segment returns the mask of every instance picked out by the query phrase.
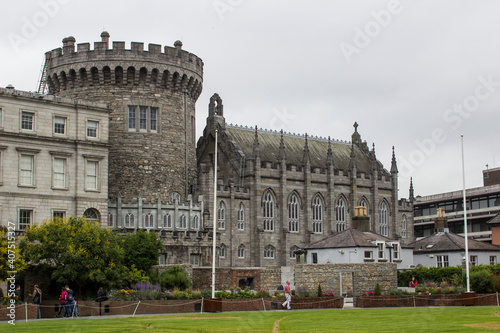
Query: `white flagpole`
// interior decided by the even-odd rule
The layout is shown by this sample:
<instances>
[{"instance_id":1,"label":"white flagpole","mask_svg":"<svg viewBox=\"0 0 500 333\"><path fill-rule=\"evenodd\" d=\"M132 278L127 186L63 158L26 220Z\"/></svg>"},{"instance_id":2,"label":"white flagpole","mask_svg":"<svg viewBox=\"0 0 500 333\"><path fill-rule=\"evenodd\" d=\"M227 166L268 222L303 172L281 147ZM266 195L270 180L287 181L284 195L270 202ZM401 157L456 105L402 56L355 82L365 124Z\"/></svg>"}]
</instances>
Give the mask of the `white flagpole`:
<instances>
[{"instance_id":1,"label":"white flagpole","mask_svg":"<svg viewBox=\"0 0 500 333\"><path fill-rule=\"evenodd\" d=\"M215 298L215 272L216 250L216 232L217 210L217 144L218 131L216 128L215 133L215 143L214 166L214 189L213 212L213 238L212 261L212 298Z\"/></svg>"},{"instance_id":2,"label":"white flagpole","mask_svg":"<svg viewBox=\"0 0 500 333\"><path fill-rule=\"evenodd\" d=\"M463 198L464 224L465 246L465 252L466 274L466 280L467 292L470 292L469 263L468 244L467 216L467 203L466 198L465 175L464 158L463 139L463 133L461 136L462 164L463 184Z\"/></svg>"}]
</instances>

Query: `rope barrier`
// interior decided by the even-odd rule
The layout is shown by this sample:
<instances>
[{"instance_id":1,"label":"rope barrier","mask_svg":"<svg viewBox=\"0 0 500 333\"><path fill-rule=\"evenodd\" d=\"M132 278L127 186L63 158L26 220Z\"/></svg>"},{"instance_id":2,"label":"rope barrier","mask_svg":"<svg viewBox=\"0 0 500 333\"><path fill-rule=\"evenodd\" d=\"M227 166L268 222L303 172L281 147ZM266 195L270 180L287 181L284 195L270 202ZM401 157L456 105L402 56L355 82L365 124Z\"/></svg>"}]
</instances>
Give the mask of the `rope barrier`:
<instances>
[{"instance_id":1,"label":"rope barrier","mask_svg":"<svg viewBox=\"0 0 500 333\"><path fill-rule=\"evenodd\" d=\"M143 302L142 304L159 307L177 307L192 304L198 303L199 300L195 300L186 303L178 304L155 304L147 303Z\"/></svg>"},{"instance_id":2,"label":"rope barrier","mask_svg":"<svg viewBox=\"0 0 500 333\"><path fill-rule=\"evenodd\" d=\"M204 298L205 297L202 297L201 310L200 314L201 313L203 313Z\"/></svg>"},{"instance_id":3,"label":"rope barrier","mask_svg":"<svg viewBox=\"0 0 500 333\"><path fill-rule=\"evenodd\" d=\"M265 302L264 303L264 298L262 298L262 300L264 311L266 311Z\"/></svg>"},{"instance_id":4,"label":"rope barrier","mask_svg":"<svg viewBox=\"0 0 500 333\"><path fill-rule=\"evenodd\" d=\"M134 311L133 316L134 317L139 306L141 302L140 300L137 304L137 305Z\"/></svg>"}]
</instances>

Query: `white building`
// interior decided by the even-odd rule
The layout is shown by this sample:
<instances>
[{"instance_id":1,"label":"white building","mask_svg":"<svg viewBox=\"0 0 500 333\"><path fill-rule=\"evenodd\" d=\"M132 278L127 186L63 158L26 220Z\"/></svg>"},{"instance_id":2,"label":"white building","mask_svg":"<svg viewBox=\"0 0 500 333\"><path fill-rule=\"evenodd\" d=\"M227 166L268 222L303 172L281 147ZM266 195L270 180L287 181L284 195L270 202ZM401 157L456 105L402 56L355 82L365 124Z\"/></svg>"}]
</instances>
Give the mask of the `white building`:
<instances>
[{"instance_id":1,"label":"white building","mask_svg":"<svg viewBox=\"0 0 500 333\"><path fill-rule=\"evenodd\" d=\"M419 240L414 243L414 264L429 267L450 267L461 266L465 259L465 237L451 233L445 228L444 231L436 233L432 235ZM496 264L500 255L500 247L487 243L469 239L468 242L469 262L471 266L482 265Z\"/></svg>"},{"instance_id":2,"label":"white building","mask_svg":"<svg viewBox=\"0 0 500 333\"><path fill-rule=\"evenodd\" d=\"M354 228L350 228L308 245L304 248L305 262L309 264L340 263L382 263L391 262L396 263L398 269L409 268L413 266L413 248L408 246L401 245L399 241L390 239L379 234L368 231L364 231Z\"/></svg>"},{"instance_id":3,"label":"white building","mask_svg":"<svg viewBox=\"0 0 500 333\"><path fill-rule=\"evenodd\" d=\"M0 88L0 221L3 226L7 226L9 222L15 223L15 229L21 231L31 225L52 217L85 216L99 221L104 226L107 216L108 185L107 181L108 167L108 126L110 110L103 104L92 103L8 89Z\"/></svg>"}]
</instances>

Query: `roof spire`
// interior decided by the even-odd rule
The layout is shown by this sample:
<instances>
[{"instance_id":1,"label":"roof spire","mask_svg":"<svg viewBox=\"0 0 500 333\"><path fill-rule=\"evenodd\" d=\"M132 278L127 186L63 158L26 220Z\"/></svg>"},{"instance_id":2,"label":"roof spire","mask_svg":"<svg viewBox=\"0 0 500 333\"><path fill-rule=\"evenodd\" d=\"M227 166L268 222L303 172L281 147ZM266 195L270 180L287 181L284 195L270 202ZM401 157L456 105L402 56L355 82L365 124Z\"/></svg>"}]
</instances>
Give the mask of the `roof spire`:
<instances>
[{"instance_id":1,"label":"roof spire","mask_svg":"<svg viewBox=\"0 0 500 333\"><path fill-rule=\"evenodd\" d=\"M308 145L308 136L306 132L305 137L305 144L304 149L303 162L304 164L309 163L310 163L310 157Z\"/></svg>"},{"instance_id":2,"label":"roof spire","mask_svg":"<svg viewBox=\"0 0 500 333\"><path fill-rule=\"evenodd\" d=\"M281 133L280 144L278 158L281 160L285 159L284 143L283 134L283 130L281 130Z\"/></svg>"},{"instance_id":3,"label":"roof spire","mask_svg":"<svg viewBox=\"0 0 500 333\"><path fill-rule=\"evenodd\" d=\"M396 164L395 150L393 145L392 150L392 155L391 168L390 172L393 173L398 173L397 162Z\"/></svg>"},{"instance_id":4,"label":"roof spire","mask_svg":"<svg viewBox=\"0 0 500 333\"><path fill-rule=\"evenodd\" d=\"M331 140L329 135L328 139L328 143L327 160L327 165L333 165L333 157L331 145Z\"/></svg>"},{"instance_id":5,"label":"roof spire","mask_svg":"<svg viewBox=\"0 0 500 333\"><path fill-rule=\"evenodd\" d=\"M255 129L255 135L253 149L253 153L255 157L259 157L260 159L260 146L258 138L258 129L256 124Z\"/></svg>"},{"instance_id":6,"label":"roof spire","mask_svg":"<svg viewBox=\"0 0 500 333\"><path fill-rule=\"evenodd\" d=\"M412 203L414 200L414 190L413 186L412 177L410 177L410 182L409 195L409 199Z\"/></svg>"}]
</instances>

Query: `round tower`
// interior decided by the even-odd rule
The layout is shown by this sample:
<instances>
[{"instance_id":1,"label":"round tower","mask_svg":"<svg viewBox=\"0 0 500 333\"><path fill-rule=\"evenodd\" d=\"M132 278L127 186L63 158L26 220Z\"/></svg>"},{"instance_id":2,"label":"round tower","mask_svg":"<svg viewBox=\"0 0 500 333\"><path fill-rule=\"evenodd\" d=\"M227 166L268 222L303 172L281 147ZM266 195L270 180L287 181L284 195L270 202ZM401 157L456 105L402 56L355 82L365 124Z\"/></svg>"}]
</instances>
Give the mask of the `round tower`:
<instances>
[{"instance_id":1,"label":"round tower","mask_svg":"<svg viewBox=\"0 0 500 333\"><path fill-rule=\"evenodd\" d=\"M75 52L75 37L63 38L63 47L55 49L46 53L46 83L50 94L65 97L105 103L113 110L109 123L109 198L114 201L120 194L124 201L136 201L140 194L145 201L156 201L159 195L165 199L175 191L185 200L196 177L195 126L195 103L202 91L203 61L195 55L182 50L182 42L176 41L173 47L149 44L148 50L144 50L144 43L131 42L131 49L125 49L125 42L115 42L109 47L109 33L103 31L100 42L95 42L92 50L89 43L79 43ZM107 130L98 128L98 132Z\"/></svg>"}]
</instances>

